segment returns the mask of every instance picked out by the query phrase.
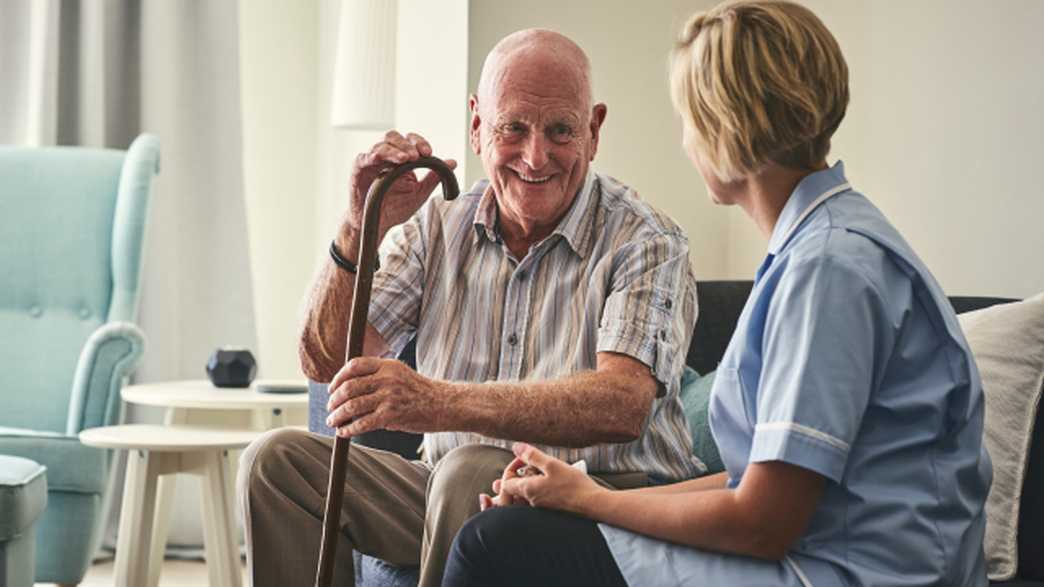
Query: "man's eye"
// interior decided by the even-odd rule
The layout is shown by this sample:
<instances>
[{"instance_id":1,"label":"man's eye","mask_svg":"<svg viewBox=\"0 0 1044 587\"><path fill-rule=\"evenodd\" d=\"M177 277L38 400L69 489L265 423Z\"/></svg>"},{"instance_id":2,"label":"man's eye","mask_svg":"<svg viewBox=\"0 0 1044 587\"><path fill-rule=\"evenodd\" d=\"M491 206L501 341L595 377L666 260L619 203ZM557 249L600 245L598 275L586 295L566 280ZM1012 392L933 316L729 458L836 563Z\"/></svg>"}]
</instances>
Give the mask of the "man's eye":
<instances>
[{"instance_id":1,"label":"man's eye","mask_svg":"<svg viewBox=\"0 0 1044 587\"><path fill-rule=\"evenodd\" d=\"M519 135L524 134L526 129L524 125L520 123L507 123L502 128L502 133L509 135Z\"/></svg>"},{"instance_id":2,"label":"man's eye","mask_svg":"<svg viewBox=\"0 0 1044 587\"><path fill-rule=\"evenodd\" d=\"M572 128L567 125L563 125L555 125L549 129L549 135L552 140L558 143L564 143L570 141L574 135Z\"/></svg>"}]
</instances>

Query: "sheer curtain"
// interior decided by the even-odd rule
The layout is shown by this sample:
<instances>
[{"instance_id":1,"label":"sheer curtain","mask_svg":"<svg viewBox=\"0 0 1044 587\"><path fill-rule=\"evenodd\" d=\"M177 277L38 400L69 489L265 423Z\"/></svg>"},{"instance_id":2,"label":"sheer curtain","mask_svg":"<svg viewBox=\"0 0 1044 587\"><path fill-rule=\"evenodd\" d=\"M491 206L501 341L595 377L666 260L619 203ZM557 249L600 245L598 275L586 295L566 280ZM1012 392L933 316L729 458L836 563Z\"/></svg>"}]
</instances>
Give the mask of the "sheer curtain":
<instances>
[{"instance_id":1,"label":"sheer curtain","mask_svg":"<svg viewBox=\"0 0 1044 587\"><path fill-rule=\"evenodd\" d=\"M243 190L237 2L198 0L5 0L0 3L0 143L125 148L140 131L156 133L161 139L161 172L157 179L147 237L140 322L148 342L144 363L134 378L138 381L202 378L207 355L220 344L257 348ZM175 508L170 537L171 544L201 544L195 479L179 479ZM158 413L128 406L128 420L157 420Z\"/></svg>"}]
</instances>

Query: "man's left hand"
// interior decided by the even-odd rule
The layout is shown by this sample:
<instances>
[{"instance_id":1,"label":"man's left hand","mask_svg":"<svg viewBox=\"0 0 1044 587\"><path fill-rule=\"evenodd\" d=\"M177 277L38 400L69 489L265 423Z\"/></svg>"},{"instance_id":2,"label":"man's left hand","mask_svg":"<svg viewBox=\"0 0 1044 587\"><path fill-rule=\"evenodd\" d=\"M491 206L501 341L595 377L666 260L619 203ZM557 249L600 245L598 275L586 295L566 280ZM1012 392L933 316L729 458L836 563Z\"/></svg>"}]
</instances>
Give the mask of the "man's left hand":
<instances>
[{"instance_id":1,"label":"man's left hand","mask_svg":"<svg viewBox=\"0 0 1044 587\"><path fill-rule=\"evenodd\" d=\"M379 429L396 430L420 433L443 430L440 424L444 419L449 396L448 384L424 377L397 360L368 357L358 357L348 362L335 376L328 387L331 391L327 407L329 414L326 423L337 430L338 436L349 437Z\"/></svg>"}]
</instances>

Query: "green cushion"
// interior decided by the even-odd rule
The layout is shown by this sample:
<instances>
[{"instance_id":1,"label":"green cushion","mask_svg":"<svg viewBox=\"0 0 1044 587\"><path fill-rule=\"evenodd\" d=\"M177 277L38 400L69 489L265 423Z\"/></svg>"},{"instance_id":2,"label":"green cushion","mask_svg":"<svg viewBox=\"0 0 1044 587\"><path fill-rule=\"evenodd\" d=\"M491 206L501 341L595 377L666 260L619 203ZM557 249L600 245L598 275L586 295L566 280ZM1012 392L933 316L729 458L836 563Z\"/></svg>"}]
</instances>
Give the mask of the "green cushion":
<instances>
[{"instance_id":1,"label":"green cushion","mask_svg":"<svg viewBox=\"0 0 1044 587\"><path fill-rule=\"evenodd\" d=\"M709 426L708 413L710 395L715 377L715 371L702 376L689 367L685 367L681 382L680 397L688 423L693 442L693 454L707 466L707 474L719 473L725 469Z\"/></svg>"},{"instance_id":2,"label":"green cushion","mask_svg":"<svg viewBox=\"0 0 1044 587\"><path fill-rule=\"evenodd\" d=\"M0 454L10 455L30 459L45 466L47 470L47 485L50 491L64 491L80 493L102 493L106 486L108 470L108 451L83 445L76 437L57 436L47 433L34 433L30 431L14 431L9 429L0 431Z\"/></svg>"},{"instance_id":3,"label":"green cushion","mask_svg":"<svg viewBox=\"0 0 1044 587\"><path fill-rule=\"evenodd\" d=\"M24 533L34 522L43 510L47 501L47 484L44 467L37 463L27 459L10 456L0 455L0 541L7 541Z\"/></svg>"}]
</instances>

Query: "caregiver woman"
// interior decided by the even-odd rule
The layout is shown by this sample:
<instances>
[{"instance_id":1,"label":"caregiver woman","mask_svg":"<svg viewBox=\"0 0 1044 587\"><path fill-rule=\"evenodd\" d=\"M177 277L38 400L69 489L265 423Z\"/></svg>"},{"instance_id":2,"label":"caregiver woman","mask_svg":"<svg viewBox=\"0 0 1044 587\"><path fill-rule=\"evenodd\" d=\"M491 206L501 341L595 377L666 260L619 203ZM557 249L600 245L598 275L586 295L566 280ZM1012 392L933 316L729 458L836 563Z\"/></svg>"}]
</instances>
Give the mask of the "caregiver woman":
<instances>
[{"instance_id":1,"label":"caregiver woman","mask_svg":"<svg viewBox=\"0 0 1044 587\"><path fill-rule=\"evenodd\" d=\"M991 478L991 464L982 444L983 400L979 375L950 305L926 267L878 209L847 182L842 164L826 165L831 136L843 118L849 97L847 68L835 39L810 10L792 3L769 0L724 4L689 20L671 57L671 84L674 103L684 122L684 146L717 203L740 206L768 240L768 251L717 374L711 398L710 424L727 470L723 473L680 483L627 491L609 491L575 469L524 444L515 445L516 460L496 485L493 506L523 503L534 507L492 507L470 520L457 537L445 577L445 585L621 585L644 586L689 585L987 585L983 553L984 505ZM542 475L516 477L522 464Z\"/></svg>"}]
</instances>

